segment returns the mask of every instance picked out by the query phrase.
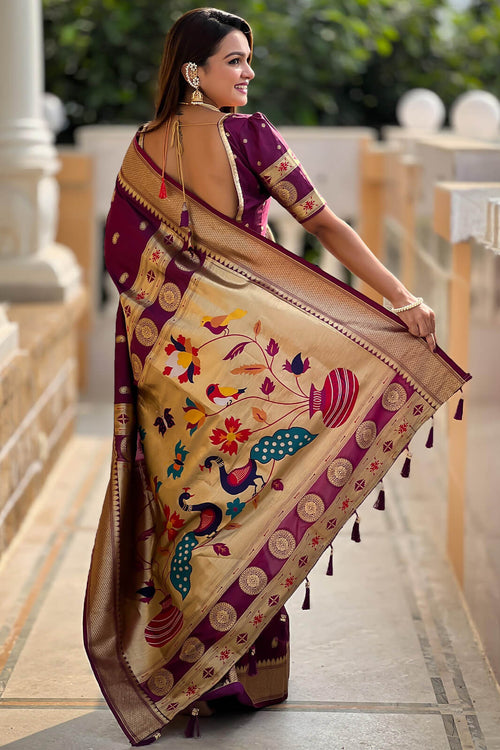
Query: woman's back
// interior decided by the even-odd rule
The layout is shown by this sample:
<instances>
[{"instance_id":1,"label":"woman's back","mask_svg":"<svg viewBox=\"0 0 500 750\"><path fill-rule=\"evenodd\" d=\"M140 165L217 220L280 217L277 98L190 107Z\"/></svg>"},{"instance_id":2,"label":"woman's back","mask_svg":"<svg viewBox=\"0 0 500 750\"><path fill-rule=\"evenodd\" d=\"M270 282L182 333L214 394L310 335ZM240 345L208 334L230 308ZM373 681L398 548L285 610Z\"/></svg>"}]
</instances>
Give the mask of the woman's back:
<instances>
[{"instance_id":1,"label":"woman's back","mask_svg":"<svg viewBox=\"0 0 500 750\"><path fill-rule=\"evenodd\" d=\"M185 187L218 211L232 218L236 217L238 206L238 199L230 162L220 133L218 124L221 119L221 113L202 108L190 106L180 108L180 115L171 121L165 168L166 174L181 184L183 177ZM144 150L157 165L161 169L163 163L166 132L168 124L164 124L158 129L151 131L146 130L144 138ZM181 154L182 176L179 172L176 143L172 143L173 125L177 120L180 126L179 133L182 156Z\"/></svg>"}]
</instances>

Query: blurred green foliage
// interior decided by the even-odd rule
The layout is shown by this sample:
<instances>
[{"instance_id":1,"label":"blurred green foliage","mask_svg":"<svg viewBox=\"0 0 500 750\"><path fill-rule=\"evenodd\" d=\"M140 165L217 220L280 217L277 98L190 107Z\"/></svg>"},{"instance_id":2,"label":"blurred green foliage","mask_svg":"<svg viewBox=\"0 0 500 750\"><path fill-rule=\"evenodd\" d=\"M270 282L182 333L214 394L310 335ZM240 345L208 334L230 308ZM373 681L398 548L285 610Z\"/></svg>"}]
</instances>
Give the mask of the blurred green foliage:
<instances>
[{"instance_id":1,"label":"blurred green foliage","mask_svg":"<svg viewBox=\"0 0 500 750\"><path fill-rule=\"evenodd\" d=\"M394 122L396 102L406 90L416 87L432 88L447 106L467 88L485 88L500 96L497 64L500 39L500 6L497 0L475 0L467 11L454 12L445 0L256 0L219 1L216 6L245 17L253 28L255 45L253 66L257 75L250 88L248 111L262 110L277 124L365 125L375 127ZM99 122L142 122L152 117L157 71L166 32L178 16L201 3L176 0L43 0L47 90L58 95L65 104L71 125L64 138L70 138L74 126Z\"/></svg>"}]
</instances>

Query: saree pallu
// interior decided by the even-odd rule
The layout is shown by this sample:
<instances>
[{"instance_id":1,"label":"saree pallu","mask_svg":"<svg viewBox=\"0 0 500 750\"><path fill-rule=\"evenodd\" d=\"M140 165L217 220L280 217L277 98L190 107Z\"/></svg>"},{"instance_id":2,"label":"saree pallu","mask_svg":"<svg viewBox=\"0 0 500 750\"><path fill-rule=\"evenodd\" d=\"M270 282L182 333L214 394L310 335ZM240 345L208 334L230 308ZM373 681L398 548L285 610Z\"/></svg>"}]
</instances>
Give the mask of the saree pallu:
<instances>
[{"instance_id":1,"label":"saree pallu","mask_svg":"<svg viewBox=\"0 0 500 750\"><path fill-rule=\"evenodd\" d=\"M334 538L426 420L470 378L440 350L432 354L423 341L410 335L398 317L263 237L245 229L188 193L193 235L189 245L187 229L179 225L183 199L179 185L167 179L167 200L158 199L159 178L134 141L127 152L117 182L106 229L106 264L121 294L116 331L114 439L110 482L98 528L88 583L84 618L86 650L106 700L132 745L151 737L184 708L239 676L252 694L252 681L269 684L264 703L282 694L282 685L272 685L273 666L287 664L287 632L280 635L281 609ZM257 674L249 666L251 653L257 661ZM266 628L277 628L266 642Z\"/></svg>"}]
</instances>

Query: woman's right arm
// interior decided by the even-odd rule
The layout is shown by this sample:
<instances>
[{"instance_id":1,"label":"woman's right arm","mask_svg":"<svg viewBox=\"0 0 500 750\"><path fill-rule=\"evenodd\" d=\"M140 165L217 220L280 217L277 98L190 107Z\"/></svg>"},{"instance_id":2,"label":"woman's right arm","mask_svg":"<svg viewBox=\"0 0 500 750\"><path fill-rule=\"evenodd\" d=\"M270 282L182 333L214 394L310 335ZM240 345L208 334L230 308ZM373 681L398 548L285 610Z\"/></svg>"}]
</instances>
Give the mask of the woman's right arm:
<instances>
[{"instance_id":1,"label":"woman's right arm","mask_svg":"<svg viewBox=\"0 0 500 750\"><path fill-rule=\"evenodd\" d=\"M361 238L348 224L336 216L326 205L319 213L303 222L304 229L316 236L323 246L337 258L342 264L389 301L394 308L399 308L413 303L417 300L396 277L378 260ZM425 339L431 351L435 351L435 313L424 303L399 315L412 334Z\"/></svg>"}]
</instances>

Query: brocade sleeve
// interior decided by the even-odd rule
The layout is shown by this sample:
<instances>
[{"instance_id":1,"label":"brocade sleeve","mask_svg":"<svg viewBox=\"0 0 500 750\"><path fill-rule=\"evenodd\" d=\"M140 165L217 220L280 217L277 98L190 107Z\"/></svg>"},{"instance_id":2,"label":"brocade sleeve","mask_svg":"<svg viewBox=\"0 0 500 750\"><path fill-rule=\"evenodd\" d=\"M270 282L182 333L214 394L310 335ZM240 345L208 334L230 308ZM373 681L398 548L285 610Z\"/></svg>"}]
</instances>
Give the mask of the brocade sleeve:
<instances>
[{"instance_id":1,"label":"brocade sleeve","mask_svg":"<svg viewBox=\"0 0 500 750\"><path fill-rule=\"evenodd\" d=\"M246 120L248 133L243 142L248 162L267 192L292 214L295 219L301 223L318 213L326 204L321 195L317 192L304 169L281 135L262 113L255 113Z\"/></svg>"}]
</instances>

